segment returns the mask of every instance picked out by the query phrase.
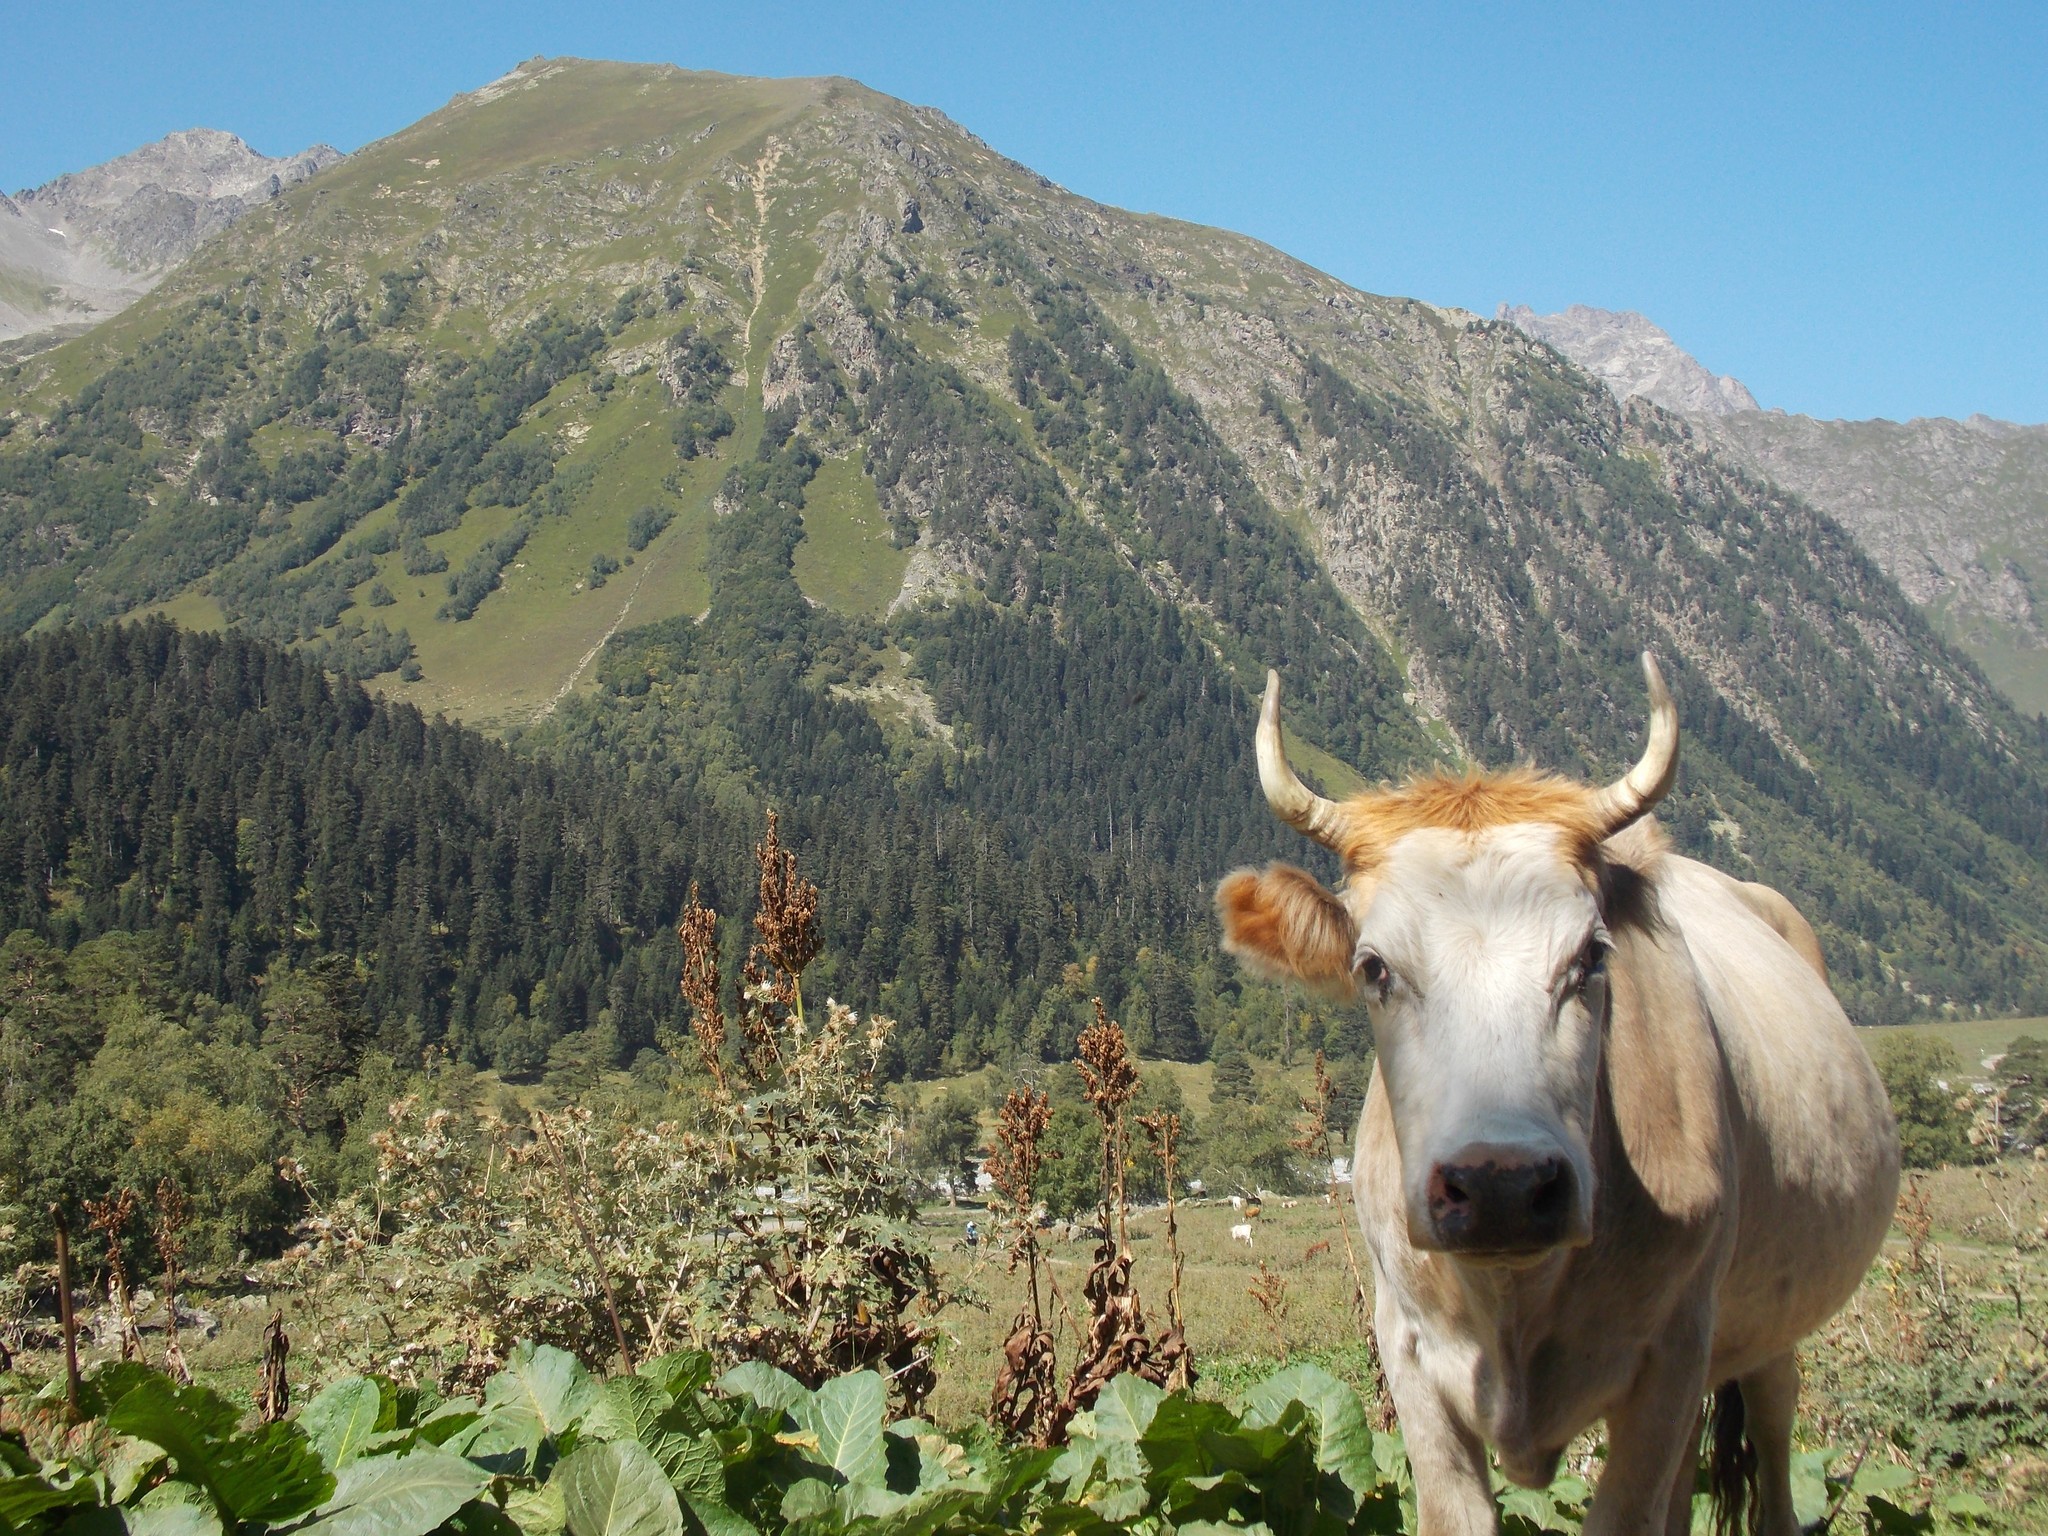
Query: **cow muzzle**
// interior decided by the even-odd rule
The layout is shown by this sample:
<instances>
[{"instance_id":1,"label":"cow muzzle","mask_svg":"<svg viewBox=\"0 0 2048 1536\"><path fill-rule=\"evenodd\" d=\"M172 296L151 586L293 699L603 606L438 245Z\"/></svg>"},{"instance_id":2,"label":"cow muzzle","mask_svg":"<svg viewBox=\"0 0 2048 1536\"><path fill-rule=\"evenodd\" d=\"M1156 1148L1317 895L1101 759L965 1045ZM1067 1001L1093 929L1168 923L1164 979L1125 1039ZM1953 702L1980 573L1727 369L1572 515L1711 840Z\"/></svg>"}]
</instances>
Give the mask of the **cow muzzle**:
<instances>
[{"instance_id":1,"label":"cow muzzle","mask_svg":"<svg viewBox=\"0 0 2048 1536\"><path fill-rule=\"evenodd\" d=\"M1421 1232L1410 1232L1419 1247L1477 1259L1511 1260L1585 1242L1588 1235L1575 1166L1563 1152L1525 1146L1474 1142L1432 1166L1425 1191L1426 1217Z\"/></svg>"}]
</instances>

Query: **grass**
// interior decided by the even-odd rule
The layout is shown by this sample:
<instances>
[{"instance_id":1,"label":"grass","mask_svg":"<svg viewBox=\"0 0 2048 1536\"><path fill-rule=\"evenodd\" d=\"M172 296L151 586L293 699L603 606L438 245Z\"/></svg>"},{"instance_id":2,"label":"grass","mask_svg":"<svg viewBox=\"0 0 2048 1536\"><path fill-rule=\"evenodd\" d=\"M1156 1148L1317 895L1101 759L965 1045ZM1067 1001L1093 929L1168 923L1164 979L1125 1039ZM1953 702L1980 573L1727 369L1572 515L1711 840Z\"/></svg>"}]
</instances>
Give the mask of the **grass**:
<instances>
[{"instance_id":1,"label":"grass","mask_svg":"<svg viewBox=\"0 0 2048 1536\"><path fill-rule=\"evenodd\" d=\"M1352 1220L1347 1199L1327 1206L1321 1197L1305 1196L1289 1205L1274 1201L1253 1220L1253 1244L1230 1240L1229 1228L1249 1218L1222 1200L1182 1206L1178 1214L1189 1339L1212 1394L1290 1355L1316 1355L1360 1387L1371 1387L1364 1337L1348 1306L1349 1285L1338 1222ZM1006 1257L991 1245L969 1250L963 1242L965 1222L975 1220L986 1235L993 1224L984 1210L964 1206L927 1210L922 1220L936 1242L947 1283L972 1295L974 1303L948 1309L938 1388L929 1407L937 1422L964 1426L984 1414L1001 1344L1024 1298L1023 1276L1006 1273ZM1151 1329L1164 1329L1169 1268L1162 1209L1133 1216L1135 1275ZM1046 1242L1054 1283L1066 1308L1085 1316L1087 1306L1079 1293L1095 1252L1092 1240L1064 1241L1053 1235ZM1284 1280L1286 1315L1272 1320L1248 1293L1262 1260ZM1072 1338L1061 1328L1063 1349L1072 1350ZM1327 1241L1331 1247L1310 1257L1309 1250Z\"/></svg>"},{"instance_id":2,"label":"grass","mask_svg":"<svg viewBox=\"0 0 2048 1536\"><path fill-rule=\"evenodd\" d=\"M659 380L648 373L622 382L602 403L590 394L586 380L572 380L542 403L520 433L549 433L568 446L556 470L570 496L568 514L544 520L471 619L457 623L435 617L447 594L447 580L477 548L509 526L519 513L506 507L472 507L457 528L426 540L449 558L449 572L409 577L397 549L379 558L374 576L359 587L349 620L376 621L410 632L424 676L408 685L391 673L372 684L430 712L444 712L485 728L504 729L530 721L571 678L588 679L578 668L616 622L638 623L702 609L709 595L703 566L711 500L725 464L715 459L679 464L670 440ZM649 504L668 507L675 515L661 535L637 555L626 548L626 525L635 511ZM601 589L590 586L592 556L601 552L622 563ZM357 533L372 533L395 518L395 503L366 518ZM368 606L367 591L380 581L398 600L382 609Z\"/></svg>"},{"instance_id":3,"label":"grass","mask_svg":"<svg viewBox=\"0 0 2048 1536\"><path fill-rule=\"evenodd\" d=\"M227 628L227 622L218 602L211 596L195 589L188 589L173 598L144 610L144 614L167 618L181 628L198 631L217 632Z\"/></svg>"},{"instance_id":4,"label":"grass","mask_svg":"<svg viewBox=\"0 0 2048 1536\"><path fill-rule=\"evenodd\" d=\"M806 595L838 612L862 617L881 617L901 587L909 552L895 548L874 484L854 457L827 458L805 492L804 537L794 555L795 578Z\"/></svg>"}]
</instances>

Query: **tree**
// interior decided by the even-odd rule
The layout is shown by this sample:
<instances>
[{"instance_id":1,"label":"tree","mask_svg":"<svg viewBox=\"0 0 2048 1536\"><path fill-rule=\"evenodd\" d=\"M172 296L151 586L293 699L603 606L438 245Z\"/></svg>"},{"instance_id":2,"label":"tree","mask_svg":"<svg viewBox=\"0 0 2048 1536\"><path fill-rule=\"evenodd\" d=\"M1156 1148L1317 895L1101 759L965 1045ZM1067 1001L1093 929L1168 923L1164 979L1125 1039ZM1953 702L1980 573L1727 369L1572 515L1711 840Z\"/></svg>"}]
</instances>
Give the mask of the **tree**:
<instances>
[{"instance_id":1,"label":"tree","mask_svg":"<svg viewBox=\"0 0 2048 1536\"><path fill-rule=\"evenodd\" d=\"M1171 954L1157 957L1146 981L1152 1007L1152 1050L1155 1055L1171 1060L1187 1062L1198 1060L1201 1054L1201 1043L1195 1017L1194 999L1186 971Z\"/></svg>"},{"instance_id":2,"label":"tree","mask_svg":"<svg viewBox=\"0 0 2048 1536\"><path fill-rule=\"evenodd\" d=\"M1229 1103L1249 1105L1256 1099L1256 1087L1249 1058L1242 1049L1231 1043L1219 1048L1215 1058L1212 1099L1216 1104Z\"/></svg>"},{"instance_id":3,"label":"tree","mask_svg":"<svg viewBox=\"0 0 2048 1536\"><path fill-rule=\"evenodd\" d=\"M2024 1034L2014 1039L2004 1052L1998 1066L1998 1081L2005 1100L2005 1112L2012 1149L2018 1151L2038 1147L2048 1140L2048 1042Z\"/></svg>"},{"instance_id":4,"label":"tree","mask_svg":"<svg viewBox=\"0 0 2048 1536\"><path fill-rule=\"evenodd\" d=\"M913 1164L922 1172L945 1179L952 1188L958 1189L964 1179L972 1180L971 1161L982 1136L974 1103L957 1090L948 1090L926 1108L918 1121L912 1144Z\"/></svg>"},{"instance_id":5,"label":"tree","mask_svg":"<svg viewBox=\"0 0 2048 1536\"><path fill-rule=\"evenodd\" d=\"M1967 1090L1961 1082L1962 1062L1948 1043L1901 1030L1887 1032L1872 1055L1887 1091L1899 1130L1903 1164L1912 1169L1976 1160L1968 1139L1971 1118Z\"/></svg>"}]
</instances>

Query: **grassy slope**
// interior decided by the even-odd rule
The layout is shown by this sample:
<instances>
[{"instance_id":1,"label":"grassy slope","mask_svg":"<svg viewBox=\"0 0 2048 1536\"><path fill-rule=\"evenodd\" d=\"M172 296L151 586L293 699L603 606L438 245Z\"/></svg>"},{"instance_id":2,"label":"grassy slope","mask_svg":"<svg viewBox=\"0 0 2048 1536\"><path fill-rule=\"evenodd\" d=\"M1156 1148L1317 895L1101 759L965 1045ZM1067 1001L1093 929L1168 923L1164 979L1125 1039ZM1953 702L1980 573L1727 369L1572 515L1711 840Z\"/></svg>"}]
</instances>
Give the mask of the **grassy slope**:
<instances>
[{"instance_id":1,"label":"grassy slope","mask_svg":"<svg viewBox=\"0 0 2048 1536\"><path fill-rule=\"evenodd\" d=\"M910 554L895 547L872 480L852 457L828 458L807 488L803 516L805 536L795 555L795 576L807 596L837 611L864 617L881 617L900 588Z\"/></svg>"}]
</instances>

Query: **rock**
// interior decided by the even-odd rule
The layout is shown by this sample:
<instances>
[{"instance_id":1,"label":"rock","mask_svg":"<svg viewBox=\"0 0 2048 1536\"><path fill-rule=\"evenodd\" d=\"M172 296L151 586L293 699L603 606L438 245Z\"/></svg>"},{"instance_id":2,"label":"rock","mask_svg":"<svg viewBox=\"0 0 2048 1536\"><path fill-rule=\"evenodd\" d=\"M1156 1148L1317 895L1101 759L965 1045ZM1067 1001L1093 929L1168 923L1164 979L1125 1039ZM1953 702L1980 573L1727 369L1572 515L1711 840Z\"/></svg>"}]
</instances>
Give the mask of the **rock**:
<instances>
[{"instance_id":1,"label":"rock","mask_svg":"<svg viewBox=\"0 0 2048 1536\"><path fill-rule=\"evenodd\" d=\"M1618 398L1641 396L1672 410L1712 414L1758 410L1756 400L1739 380L1714 374L1679 346L1666 332L1640 314L1573 305L1558 314L1538 315L1527 306L1501 305L1495 317L1554 347L1608 384Z\"/></svg>"},{"instance_id":2,"label":"rock","mask_svg":"<svg viewBox=\"0 0 2048 1536\"><path fill-rule=\"evenodd\" d=\"M280 159L261 155L233 134L204 128L181 131L101 165L68 174L0 201L0 280L0 293L0 341L26 337L57 339L112 315L136 300L204 241L277 196L345 157L325 144Z\"/></svg>"}]
</instances>

